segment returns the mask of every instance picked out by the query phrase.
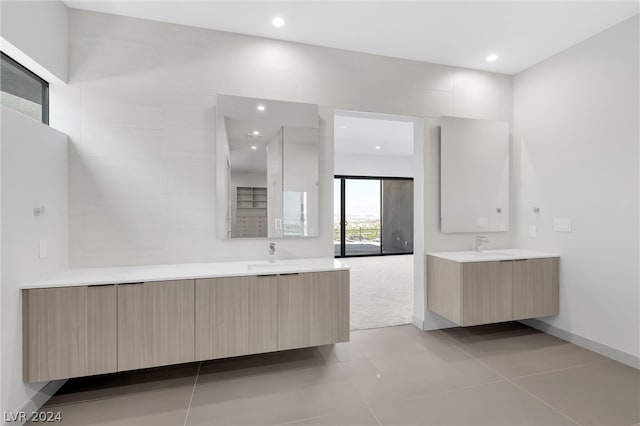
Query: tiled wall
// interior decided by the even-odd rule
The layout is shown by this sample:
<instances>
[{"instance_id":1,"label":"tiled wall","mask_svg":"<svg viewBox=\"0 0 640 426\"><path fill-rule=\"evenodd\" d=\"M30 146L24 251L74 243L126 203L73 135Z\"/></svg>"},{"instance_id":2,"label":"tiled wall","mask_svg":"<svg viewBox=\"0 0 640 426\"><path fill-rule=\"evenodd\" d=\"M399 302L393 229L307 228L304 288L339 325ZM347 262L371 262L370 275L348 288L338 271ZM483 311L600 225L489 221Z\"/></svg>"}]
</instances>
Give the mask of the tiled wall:
<instances>
[{"instance_id":1,"label":"tiled wall","mask_svg":"<svg viewBox=\"0 0 640 426\"><path fill-rule=\"evenodd\" d=\"M219 260L242 258L267 258L266 241L225 241L215 237L214 113L217 93L314 103L321 105L321 159L320 170L321 234L319 238L277 242L282 256L332 256L333 108L430 117L433 129L442 114L512 121L512 77L508 76L364 54L90 12L70 10L70 42L69 85L51 87L51 123L71 135L70 162L71 266L88 266ZM437 183L437 158L427 157L424 173L428 185ZM471 236L443 236L444 243L464 249L470 244ZM438 219L429 215L425 224L425 236L437 235ZM426 155L436 155L437 141L426 132ZM426 209L437 209L438 193L426 192ZM511 244L511 232L495 236L496 246Z\"/></svg>"}]
</instances>

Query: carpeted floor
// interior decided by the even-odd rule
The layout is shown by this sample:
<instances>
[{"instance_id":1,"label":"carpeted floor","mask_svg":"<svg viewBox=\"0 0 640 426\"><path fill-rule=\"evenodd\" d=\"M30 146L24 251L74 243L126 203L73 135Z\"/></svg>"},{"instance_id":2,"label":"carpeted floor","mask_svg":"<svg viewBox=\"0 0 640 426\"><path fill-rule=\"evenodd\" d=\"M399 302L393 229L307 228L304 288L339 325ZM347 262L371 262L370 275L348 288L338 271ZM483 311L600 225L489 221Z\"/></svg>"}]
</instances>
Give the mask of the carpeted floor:
<instances>
[{"instance_id":1,"label":"carpeted floor","mask_svg":"<svg viewBox=\"0 0 640 426\"><path fill-rule=\"evenodd\" d=\"M403 255L401 256L393 256L350 258L340 259L346 264L351 266L351 330L359 330L411 323L413 308L413 255Z\"/></svg>"}]
</instances>

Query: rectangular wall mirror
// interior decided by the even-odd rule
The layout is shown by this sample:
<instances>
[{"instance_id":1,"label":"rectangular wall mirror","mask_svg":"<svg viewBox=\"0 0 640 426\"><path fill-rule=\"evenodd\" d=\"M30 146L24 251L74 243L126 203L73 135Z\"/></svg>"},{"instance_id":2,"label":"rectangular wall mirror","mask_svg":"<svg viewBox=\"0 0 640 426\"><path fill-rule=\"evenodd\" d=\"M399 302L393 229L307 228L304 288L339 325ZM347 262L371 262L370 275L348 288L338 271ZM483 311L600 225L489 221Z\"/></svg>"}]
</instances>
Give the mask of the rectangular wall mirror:
<instances>
[{"instance_id":1,"label":"rectangular wall mirror","mask_svg":"<svg viewBox=\"0 0 640 426\"><path fill-rule=\"evenodd\" d=\"M218 203L223 203L223 224L219 224L226 238L290 238L318 236L319 122L318 105L224 95L217 95L216 143Z\"/></svg>"},{"instance_id":2,"label":"rectangular wall mirror","mask_svg":"<svg viewBox=\"0 0 640 426\"><path fill-rule=\"evenodd\" d=\"M507 122L450 117L442 117L441 127L441 233L464 232L492 232L507 231L509 224L509 126Z\"/></svg>"}]
</instances>

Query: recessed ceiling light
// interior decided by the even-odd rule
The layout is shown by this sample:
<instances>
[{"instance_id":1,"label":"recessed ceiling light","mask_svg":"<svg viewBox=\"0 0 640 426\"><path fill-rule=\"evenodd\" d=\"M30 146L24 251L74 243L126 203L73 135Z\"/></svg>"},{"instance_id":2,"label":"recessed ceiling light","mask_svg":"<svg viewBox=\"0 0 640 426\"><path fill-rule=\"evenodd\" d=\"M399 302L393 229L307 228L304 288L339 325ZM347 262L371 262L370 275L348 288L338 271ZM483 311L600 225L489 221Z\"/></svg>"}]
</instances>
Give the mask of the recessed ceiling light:
<instances>
[{"instance_id":1,"label":"recessed ceiling light","mask_svg":"<svg viewBox=\"0 0 640 426\"><path fill-rule=\"evenodd\" d=\"M257 148L257 146L253 145L255 146L251 146L252 151L253 150L256 150Z\"/></svg>"},{"instance_id":2,"label":"recessed ceiling light","mask_svg":"<svg viewBox=\"0 0 640 426\"><path fill-rule=\"evenodd\" d=\"M376 146L375 147L376 150L380 150L381 148L382 147L378 145Z\"/></svg>"},{"instance_id":3,"label":"recessed ceiling light","mask_svg":"<svg viewBox=\"0 0 640 426\"><path fill-rule=\"evenodd\" d=\"M279 28L283 27L285 24L285 22L283 18L281 17L275 17L274 19L273 17L272 24L273 26Z\"/></svg>"},{"instance_id":4,"label":"recessed ceiling light","mask_svg":"<svg viewBox=\"0 0 640 426\"><path fill-rule=\"evenodd\" d=\"M498 56L495 54L491 54L487 56L486 59L487 62L492 62L498 59Z\"/></svg>"},{"instance_id":5,"label":"recessed ceiling light","mask_svg":"<svg viewBox=\"0 0 640 426\"><path fill-rule=\"evenodd\" d=\"M261 104L262 105L258 105L257 108L258 111L263 111L265 110L265 106Z\"/></svg>"},{"instance_id":6,"label":"recessed ceiling light","mask_svg":"<svg viewBox=\"0 0 640 426\"><path fill-rule=\"evenodd\" d=\"M260 134L261 133L257 130L255 130L251 133L255 136L259 136Z\"/></svg>"}]
</instances>

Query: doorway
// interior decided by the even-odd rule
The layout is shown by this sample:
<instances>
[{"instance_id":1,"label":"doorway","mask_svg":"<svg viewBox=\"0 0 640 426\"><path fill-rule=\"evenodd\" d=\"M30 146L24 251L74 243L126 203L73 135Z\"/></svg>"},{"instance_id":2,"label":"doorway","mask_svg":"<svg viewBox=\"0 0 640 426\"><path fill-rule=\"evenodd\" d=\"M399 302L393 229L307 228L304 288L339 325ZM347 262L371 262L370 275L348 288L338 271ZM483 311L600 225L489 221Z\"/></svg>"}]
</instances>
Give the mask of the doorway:
<instances>
[{"instance_id":1,"label":"doorway","mask_svg":"<svg viewBox=\"0 0 640 426\"><path fill-rule=\"evenodd\" d=\"M414 145L422 129L415 118L349 111L336 111L334 123L334 256L351 268L351 329L356 330L400 325L412 322L414 299L414 245L418 251L420 242L414 237L421 229L414 219L421 215L415 204L421 202L420 193L422 186L414 187L414 166L422 174L421 149L414 156Z\"/></svg>"}]
</instances>

